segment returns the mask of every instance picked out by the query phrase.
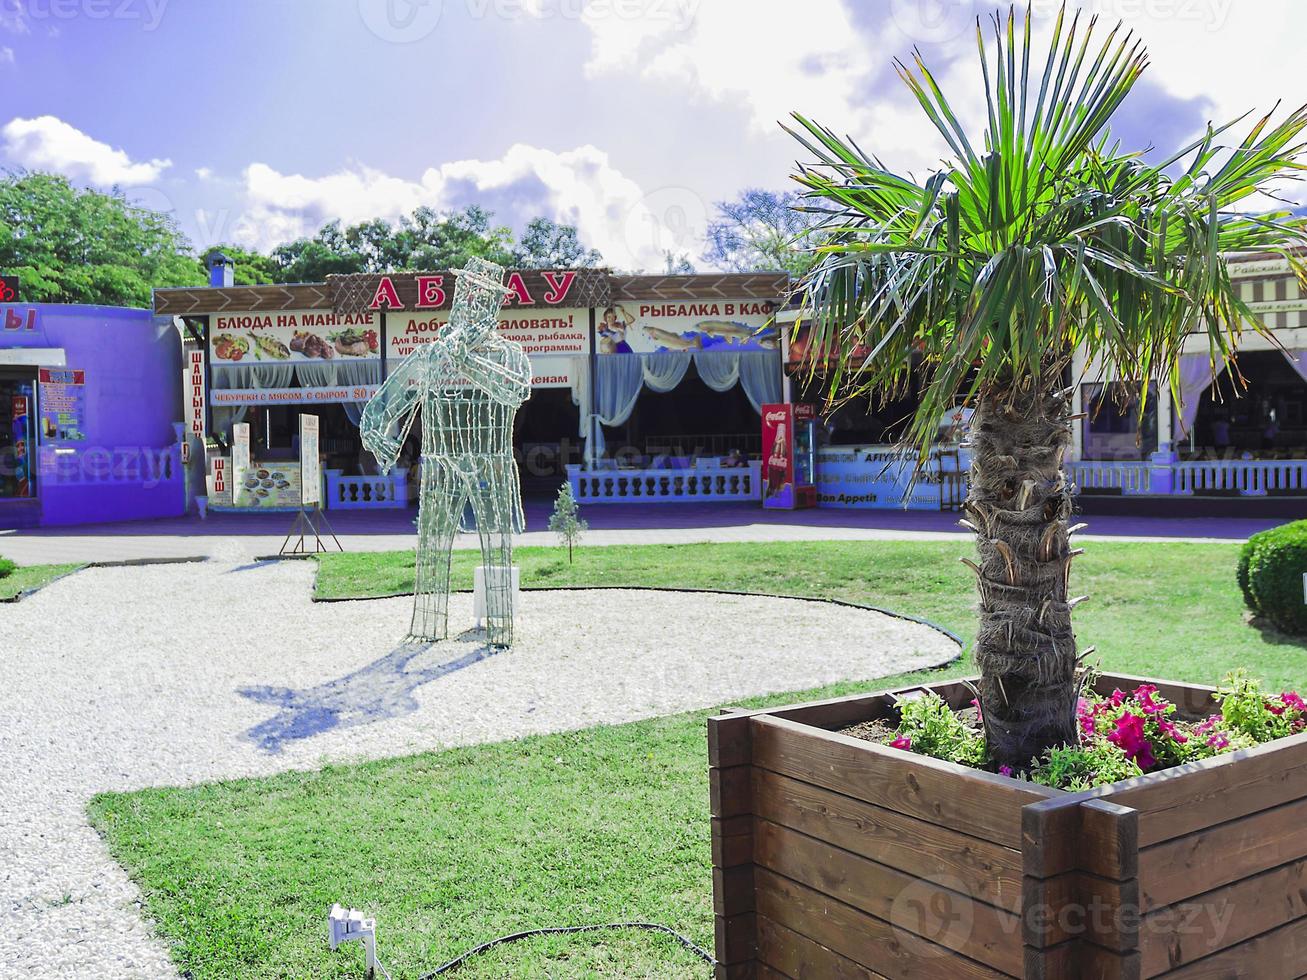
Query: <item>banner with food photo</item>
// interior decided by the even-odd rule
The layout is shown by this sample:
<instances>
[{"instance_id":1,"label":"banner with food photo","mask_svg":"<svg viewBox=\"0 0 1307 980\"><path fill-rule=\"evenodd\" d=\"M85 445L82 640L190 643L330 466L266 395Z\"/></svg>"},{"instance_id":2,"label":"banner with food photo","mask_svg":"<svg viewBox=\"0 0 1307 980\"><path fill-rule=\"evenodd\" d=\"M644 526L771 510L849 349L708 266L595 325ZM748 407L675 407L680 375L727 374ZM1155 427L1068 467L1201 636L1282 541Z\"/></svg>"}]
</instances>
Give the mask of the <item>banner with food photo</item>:
<instances>
[{"instance_id":1,"label":"banner with food photo","mask_svg":"<svg viewBox=\"0 0 1307 980\"><path fill-rule=\"evenodd\" d=\"M234 485L234 505L238 507L252 507L266 510L299 509L302 503L301 463L288 461L255 463L243 474L235 474L240 482Z\"/></svg>"},{"instance_id":2,"label":"banner with food photo","mask_svg":"<svg viewBox=\"0 0 1307 980\"><path fill-rule=\"evenodd\" d=\"M209 338L211 363L220 366L260 363L289 363L380 360L381 354L380 326L378 314L339 314L328 311L293 311L269 313L216 314L211 318Z\"/></svg>"},{"instance_id":3,"label":"banner with food photo","mask_svg":"<svg viewBox=\"0 0 1307 980\"><path fill-rule=\"evenodd\" d=\"M599 354L617 354L712 350L730 352L777 350L779 346L779 330L774 321L775 303L755 299L678 301L631 300L596 309L596 341Z\"/></svg>"}]
</instances>

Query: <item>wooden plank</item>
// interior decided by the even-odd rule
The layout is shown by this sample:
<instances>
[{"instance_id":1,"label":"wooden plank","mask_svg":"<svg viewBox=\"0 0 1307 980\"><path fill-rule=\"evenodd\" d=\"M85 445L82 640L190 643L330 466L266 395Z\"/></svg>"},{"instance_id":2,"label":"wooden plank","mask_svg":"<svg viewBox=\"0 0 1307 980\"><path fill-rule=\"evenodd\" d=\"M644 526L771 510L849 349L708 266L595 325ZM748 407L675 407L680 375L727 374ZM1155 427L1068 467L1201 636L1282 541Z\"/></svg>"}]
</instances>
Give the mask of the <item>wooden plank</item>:
<instances>
[{"instance_id":1,"label":"wooden plank","mask_svg":"<svg viewBox=\"0 0 1307 980\"><path fill-rule=\"evenodd\" d=\"M1232 978L1254 978L1258 980L1290 980L1300 973L1307 960L1307 918L1301 918L1250 940L1165 974L1168 980L1228 980Z\"/></svg>"},{"instance_id":2,"label":"wooden plank","mask_svg":"<svg viewBox=\"0 0 1307 980\"><path fill-rule=\"evenodd\" d=\"M777 975L799 978L822 978L826 980L889 980L885 976L857 963L813 941L807 937L763 916L758 916L758 956L761 966L778 971Z\"/></svg>"},{"instance_id":3,"label":"wooden plank","mask_svg":"<svg viewBox=\"0 0 1307 980\"><path fill-rule=\"evenodd\" d=\"M750 721L748 715L735 709L726 709L722 714L707 719L709 765L716 768L730 767L748 764L750 760Z\"/></svg>"},{"instance_id":4,"label":"wooden plank","mask_svg":"<svg viewBox=\"0 0 1307 980\"><path fill-rule=\"evenodd\" d=\"M745 815L726 819L714 818L710 820L712 863L714 867L727 868L752 862L752 816Z\"/></svg>"},{"instance_id":5,"label":"wooden plank","mask_svg":"<svg viewBox=\"0 0 1307 980\"><path fill-rule=\"evenodd\" d=\"M902 930L819 892L762 868L757 868L759 915L789 928L859 964L888 977L916 980L1000 980L1008 975Z\"/></svg>"},{"instance_id":6,"label":"wooden plank","mask_svg":"<svg viewBox=\"0 0 1307 980\"><path fill-rule=\"evenodd\" d=\"M1067 794L1027 805L1022 811L1022 845L1025 875L1032 877L1047 877L1075 870L1087 871L1105 878L1120 881L1135 877L1137 873L1138 833L1138 813L1099 796L1096 790L1078 794Z\"/></svg>"},{"instance_id":7,"label":"wooden plank","mask_svg":"<svg viewBox=\"0 0 1307 980\"><path fill-rule=\"evenodd\" d=\"M1027 948L1024 975L1025 980L1141 980L1139 953L1117 954L1081 941L1071 941L1050 949Z\"/></svg>"},{"instance_id":8,"label":"wooden plank","mask_svg":"<svg viewBox=\"0 0 1307 980\"><path fill-rule=\"evenodd\" d=\"M949 887L953 879L930 880L910 875L761 819L755 825L755 864L893 925L900 934L911 933L1009 974L1017 975L1023 967L1019 917L963 895Z\"/></svg>"},{"instance_id":9,"label":"wooden plank","mask_svg":"<svg viewBox=\"0 0 1307 980\"><path fill-rule=\"evenodd\" d=\"M751 766L742 765L721 769L712 767L709 771L710 811L712 816L724 819L749 814L751 810L750 794L751 780Z\"/></svg>"},{"instance_id":10,"label":"wooden plank","mask_svg":"<svg viewBox=\"0 0 1307 980\"><path fill-rule=\"evenodd\" d=\"M730 868L713 868L713 879L714 914L725 916L732 916L755 910L755 898L754 865L750 864Z\"/></svg>"},{"instance_id":11,"label":"wooden plank","mask_svg":"<svg viewBox=\"0 0 1307 980\"><path fill-rule=\"evenodd\" d=\"M1187 964L1225 948L1248 940L1279 926L1307 915L1307 857L1202 895L1192 901L1182 902L1147 915L1140 930L1145 977L1153 977Z\"/></svg>"},{"instance_id":12,"label":"wooden plank","mask_svg":"<svg viewBox=\"0 0 1307 980\"><path fill-rule=\"evenodd\" d=\"M954 708L968 707L974 695L964 684L956 680L925 684L915 684L869 693L860 693L813 701L795 703L767 708L747 710L735 708L729 709L732 713L758 717L767 716L781 718L825 729L838 729L879 717L888 717L895 700L900 697L926 691L937 693ZM855 604L849 604L856 608L866 608Z\"/></svg>"},{"instance_id":13,"label":"wooden plank","mask_svg":"<svg viewBox=\"0 0 1307 980\"><path fill-rule=\"evenodd\" d=\"M973 898L1018 913L1022 902L1022 856L1018 851L762 769L754 769L753 808L758 817L827 841L848 851L919 877L948 877L958 880L961 890Z\"/></svg>"},{"instance_id":14,"label":"wooden plank","mask_svg":"<svg viewBox=\"0 0 1307 980\"><path fill-rule=\"evenodd\" d=\"M716 915L714 921L715 933L715 957L721 964L733 964L753 961L756 957L756 917L753 911L732 916Z\"/></svg>"},{"instance_id":15,"label":"wooden plank","mask_svg":"<svg viewBox=\"0 0 1307 980\"><path fill-rule=\"evenodd\" d=\"M1017 849L1021 842L1021 807L1062 793L1049 789L820 730L779 718L755 715L752 737L755 766L942 826L964 831L979 838Z\"/></svg>"},{"instance_id":16,"label":"wooden plank","mask_svg":"<svg viewBox=\"0 0 1307 980\"><path fill-rule=\"evenodd\" d=\"M1140 852L1139 864L1142 904L1145 912L1170 905L1272 868L1307 857L1307 798L1260 812L1193 834L1144 849Z\"/></svg>"},{"instance_id":17,"label":"wooden plank","mask_svg":"<svg viewBox=\"0 0 1307 980\"><path fill-rule=\"evenodd\" d=\"M1307 796L1307 732L1277 741L1177 767L1117 784L1103 797L1140 811L1140 842L1143 847L1186 835L1212 825Z\"/></svg>"},{"instance_id":18,"label":"wooden plank","mask_svg":"<svg viewBox=\"0 0 1307 980\"><path fill-rule=\"evenodd\" d=\"M1103 674L1098 680L1094 689L1101 695L1110 695L1114 689L1118 688L1128 693L1143 684L1155 685L1163 697L1175 704L1181 712L1191 715L1205 716L1219 709L1211 697L1216 688L1182 682L1118 674Z\"/></svg>"}]
</instances>

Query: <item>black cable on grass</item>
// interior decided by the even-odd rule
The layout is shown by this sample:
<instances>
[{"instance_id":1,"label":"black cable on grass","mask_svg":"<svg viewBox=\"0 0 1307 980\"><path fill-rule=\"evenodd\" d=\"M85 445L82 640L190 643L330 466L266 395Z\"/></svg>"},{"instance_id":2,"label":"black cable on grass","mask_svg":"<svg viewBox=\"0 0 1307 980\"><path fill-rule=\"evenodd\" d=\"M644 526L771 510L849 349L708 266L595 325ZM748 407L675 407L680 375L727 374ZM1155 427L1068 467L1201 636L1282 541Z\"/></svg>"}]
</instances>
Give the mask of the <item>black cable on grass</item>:
<instances>
[{"instance_id":1,"label":"black cable on grass","mask_svg":"<svg viewBox=\"0 0 1307 980\"><path fill-rule=\"evenodd\" d=\"M572 934L614 929L637 929L664 933L674 938L684 947L710 966L716 967L717 962L712 955L685 936L665 925L645 922L621 922L617 923L596 924L568 927L554 927L533 929L499 937L477 946L422 976L418 980L428 980L454 970L476 955L499 945L526 938L545 935Z\"/></svg>"}]
</instances>

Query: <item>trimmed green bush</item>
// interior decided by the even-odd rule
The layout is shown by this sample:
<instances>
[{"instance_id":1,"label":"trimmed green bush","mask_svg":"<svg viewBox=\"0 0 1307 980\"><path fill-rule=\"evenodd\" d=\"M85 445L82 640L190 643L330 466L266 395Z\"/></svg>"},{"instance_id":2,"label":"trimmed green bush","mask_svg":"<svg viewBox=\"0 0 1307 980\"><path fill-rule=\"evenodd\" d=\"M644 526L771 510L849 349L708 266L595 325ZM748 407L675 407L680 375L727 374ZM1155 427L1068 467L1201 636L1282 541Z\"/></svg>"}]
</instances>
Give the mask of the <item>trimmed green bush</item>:
<instances>
[{"instance_id":1,"label":"trimmed green bush","mask_svg":"<svg viewBox=\"0 0 1307 980\"><path fill-rule=\"evenodd\" d=\"M1267 532L1259 532L1250 536L1248 540L1242 544L1238 558L1236 572L1237 581L1247 607L1255 613L1259 611L1250 585L1249 570L1252 555Z\"/></svg>"},{"instance_id":2,"label":"trimmed green bush","mask_svg":"<svg viewBox=\"0 0 1307 980\"><path fill-rule=\"evenodd\" d=\"M1241 587L1246 577L1245 596L1253 610L1263 616L1278 629L1289 634L1307 635L1307 605L1304 601L1303 575L1307 572L1307 519L1282 526L1255 535L1244 548L1247 555L1246 572L1240 571ZM1245 563L1241 554L1240 566Z\"/></svg>"},{"instance_id":3,"label":"trimmed green bush","mask_svg":"<svg viewBox=\"0 0 1307 980\"><path fill-rule=\"evenodd\" d=\"M15 563L10 560L0 557L0 579L5 578L12 574L17 567Z\"/></svg>"}]
</instances>

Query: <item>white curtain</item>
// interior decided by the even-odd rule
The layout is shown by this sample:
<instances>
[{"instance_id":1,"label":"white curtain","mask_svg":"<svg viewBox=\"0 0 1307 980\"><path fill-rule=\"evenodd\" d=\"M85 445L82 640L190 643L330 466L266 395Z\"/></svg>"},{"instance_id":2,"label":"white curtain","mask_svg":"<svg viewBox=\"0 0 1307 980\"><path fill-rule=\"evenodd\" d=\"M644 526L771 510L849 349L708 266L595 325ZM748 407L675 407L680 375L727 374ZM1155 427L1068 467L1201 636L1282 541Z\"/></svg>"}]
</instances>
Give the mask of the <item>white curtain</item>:
<instances>
[{"instance_id":1,"label":"white curtain","mask_svg":"<svg viewBox=\"0 0 1307 980\"><path fill-rule=\"evenodd\" d=\"M710 388L719 392L727 391L738 383L740 375L740 354L736 352L722 351L700 351L693 354L696 369L702 381Z\"/></svg>"},{"instance_id":2,"label":"white curtain","mask_svg":"<svg viewBox=\"0 0 1307 980\"><path fill-rule=\"evenodd\" d=\"M781 402L783 393L781 363L775 352L744 352L739 355L739 372L740 382L754 410L761 414L763 405Z\"/></svg>"},{"instance_id":3,"label":"white curtain","mask_svg":"<svg viewBox=\"0 0 1307 980\"><path fill-rule=\"evenodd\" d=\"M295 373L301 387L310 388L326 388L338 384L336 368L334 364L324 361L304 362L295 365Z\"/></svg>"},{"instance_id":4,"label":"white curtain","mask_svg":"<svg viewBox=\"0 0 1307 980\"><path fill-rule=\"evenodd\" d=\"M642 371L644 383L650 390L659 393L669 392L679 385L683 379L690 365L690 358L681 353L668 352L637 354L642 362Z\"/></svg>"},{"instance_id":5,"label":"white curtain","mask_svg":"<svg viewBox=\"0 0 1307 980\"><path fill-rule=\"evenodd\" d=\"M1284 354L1289 363L1304 381L1307 381L1307 350L1285 350Z\"/></svg>"},{"instance_id":6,"label":"white curtain","mask_svg":"<svg viewBox=\"0 0 1307 980\"><path fill-rule=\"evenodd\" d=\"M246 389L250 388L267 389L287 388L291 384L294 368L292 364L250 364L237 366L222 366L214 365L212 370L213 388L218 389Z\"/></svg>"},{"instance_id":7,"label":"white curtain","mask_svg":"<svg viewBox=\"0 0 1307 980\"><path fill-rule=\"evenodd\" d=\"M1216 378L1225 368L1225 364L1216 365L1208 353L1181 354L1178 360L1181 398L1181 404L1176 406L1173 415L1173 429L1176 441L1187 435L1196 417L1202 393L1210 387Z\"/></svg>"}]
</instances>

